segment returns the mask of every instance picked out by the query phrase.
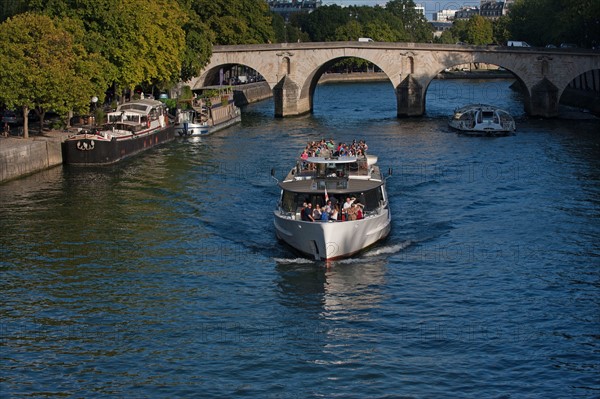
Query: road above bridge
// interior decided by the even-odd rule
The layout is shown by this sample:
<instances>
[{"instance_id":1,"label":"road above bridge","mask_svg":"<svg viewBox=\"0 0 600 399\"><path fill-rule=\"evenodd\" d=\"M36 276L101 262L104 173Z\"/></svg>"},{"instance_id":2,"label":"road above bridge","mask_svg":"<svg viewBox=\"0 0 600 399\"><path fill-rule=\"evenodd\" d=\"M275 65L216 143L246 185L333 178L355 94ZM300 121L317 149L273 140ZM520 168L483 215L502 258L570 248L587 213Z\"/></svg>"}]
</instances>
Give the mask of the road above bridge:
<instances>
[{"instance_id":1,"label":"road above bridge","mask_svg":"<svg viewBox=\"0 0 600 399\"><path fill-rule=\"evenodd\" d=\"M560 97L571 81L583 74L600 69L600 53L576 49L557 49L485 46L446 45L421 43L347 42L324 42L320 43L290 43L226 46L215 46L209 63L198 77L188 82L193 89L218 83L220 70L235 65L245 65L255 70L264 77L273 92L275 115L281 117L299 115L313 111L313 93L320 77L335 63L344 58L355 57L369 61L382 70L394 86L397 100L397 115L401 117L422 115L425 111L425 101L427 89L433 79L442 71L457 65L472 63L485 63L499 66L512 73L524 89L524 110L532 116L557 117ZM595 82L594 90L600 92L600 82Z\"/></svg>"}]
</instances>

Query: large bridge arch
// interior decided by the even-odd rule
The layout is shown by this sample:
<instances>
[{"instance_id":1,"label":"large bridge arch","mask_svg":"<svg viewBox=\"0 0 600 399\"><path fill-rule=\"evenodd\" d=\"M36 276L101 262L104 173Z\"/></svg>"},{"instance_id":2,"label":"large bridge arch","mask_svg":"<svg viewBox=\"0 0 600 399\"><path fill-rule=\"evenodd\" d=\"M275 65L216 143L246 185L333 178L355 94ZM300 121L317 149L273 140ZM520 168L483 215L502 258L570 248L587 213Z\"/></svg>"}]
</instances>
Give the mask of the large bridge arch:
<instances>
[{"instance_id":1,"label":"large bridge arch","mask_svg":"<svg viewBox=\"0 0 600 399\"><path fill-rule=\"evenodd\" d=\"M364 59L376 65L388 76L396 91L398 116L417 116L425 113L425 92L439 71L457 64L478 62L498 65L511 72L522 85L525 91L524 106L526 112L533 116L552 117L558 115L558 103L561 93L575 77L586 71L600 68L600 53L590 51L574 50L479 46L449 45L416 43L348 42L327 42L323 43L288 43L232 46L215 46L210 62L200 76L187 83L193 88L201 87L208 77L213 77L221 65L241 64L254 69L264 77L273 93L276 116L294 116L312 111L312 94L325 65L335 59L353 57Z\"/></svg>"},{"instance_id":2,"label":"large bridge arch","mask_svg":"<svg viewBox=\"0 0 600 399\"><path fill-rule=\"evenodd\" d=\"M314 95L319 81L323 74L331 68L335 63L348 58L355 58L367 61L376 66L387 76L391 84L392 82L389 74L384 67L377 64L375 60L353 55L344 55L329 59L319 65L316 66L314 70L307 74L307 78L300 90L300 98L308 101L311 113L314 109ZM365 55L369 57L369 54Z\"/></svg>"},{"instance_id":3,"label":"large bridge arch","mask_svg":"<svg viewBox=\"0 0 600 399\"><path fill-rule=\"evenodd\" d=\"M426 108L427 93L432 83L440 73L446 70L451 69L457 66L468 64L482 64L493 65L502 69L510 73L512 77L518 82L522 88L528 87L519 74L514 64L507 62L498 63L498 59L492 57L472 55L472 54L463 55L445 58L438 66L434 75L428 75L426 80L423 83L424 91L422 108L425 112ZM530 98L530 94L526 89L523 93L523 106L526 111Z\"/></svg>"},{"instance_id":4,"label":"large bridge arch","mask_svg":"<svg viewBox=\"0 0 600 399\"><path fill-rule=\"evenodd\" d=\"M197 77L189 81L188 84L193 90L201 88L208 82L217 80L214 77L218 75L221 68L233 65L243 65L253 69L263 76L271 89L278 81L277 73L274 73L273 65L267 63L261 62L260 58L252 54L241 54L235 53L231 54L223 53L213 53L209 64L205 66L201 74Z\"/></svg>"}]
</instances>

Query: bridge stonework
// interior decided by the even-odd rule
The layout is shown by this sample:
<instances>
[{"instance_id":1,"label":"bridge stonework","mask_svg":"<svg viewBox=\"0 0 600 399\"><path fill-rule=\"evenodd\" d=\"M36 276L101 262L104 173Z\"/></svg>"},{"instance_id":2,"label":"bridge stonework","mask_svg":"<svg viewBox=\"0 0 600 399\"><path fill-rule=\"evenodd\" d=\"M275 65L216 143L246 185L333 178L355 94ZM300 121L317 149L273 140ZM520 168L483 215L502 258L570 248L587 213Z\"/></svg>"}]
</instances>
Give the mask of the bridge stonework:
<instances>
[{"instance_id":1,"label":"bridge stonework","mask_svg":"<svg viewBox=\"0 0 600 399\"><path fill-rule=\"evenodd\" d=\"M558 116L558 104L561 94L573 79L586 72L600 69L600 53L573 49L549 49L482 46L447 45L415 43L400 43L326 42L322 43L291 43L229 46L215 46L209 63L198 77L188 82L193 90L217 82L220 68L238 64L248 66L261 74L272 89L276 116L282 117L299 115L313 111L313 95L319 79L335 62L347 57L357 57L373 63L385 73L395 89L397 100L397 116L402 117L424 115L427 89L439 72L457 65L471 63L484 63L493 64L512 72L524 89L524 110L532 116L553 117Z\"/></svg>"}]
</instances>

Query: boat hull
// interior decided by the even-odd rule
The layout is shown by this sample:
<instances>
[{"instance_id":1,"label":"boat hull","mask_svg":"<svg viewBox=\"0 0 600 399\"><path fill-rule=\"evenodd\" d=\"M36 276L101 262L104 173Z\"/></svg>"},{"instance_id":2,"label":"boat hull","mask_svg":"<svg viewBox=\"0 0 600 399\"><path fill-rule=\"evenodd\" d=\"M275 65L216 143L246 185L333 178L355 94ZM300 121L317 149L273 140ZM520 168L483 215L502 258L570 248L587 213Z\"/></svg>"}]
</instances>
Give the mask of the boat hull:
<instances>
[{"instance_id":1,"label":"boat hull","mask_svg":"<svg viewBox=\"0 0 600 399\"><path fill-rule=\"evenodd\" d=\"M193 123L189 123L187 127L182 124L175 124L175 133L182 137L190 137L205 136L226 128L233 125L241 122L241 115L237 114L236 116L232 118L216 124L211 126L205 124Z\"/></svg>"},{"instance_id":2,"label":"boat hull","mask_svg":"<svg viewBox=\"0 0 600 399\"><path fill-rule=\"evenodd\" d=\"M187 123L187 126L185 123L179 124L175 124L175 133L182 137L187 137L200 136L209 134L209 126L205 124L195 123Z\"/></svg>"},{"instance_id":3,"label":"boat hull","mask_svg":"<svg viewBox=\"0 0 600 399\"><path fill-rule=\"evenodd\" d=\"M317 260L333 260L348 257L359 252L385 238L389 234L391 227L391 215L388 208L382 208L378 214L369 216L364 219L353 221L318 221L312 222L295 220L287 218L278 211L274 212L274 222L277 237L295 249L304 254L313 257Z\"/></svg>"},{"instance_id":4,"label":"boat hull","mask_svg":"<svg viewBox=\"0 0 600 399\"><path fill-rule=\"evenodd\" d=\"M124 159L164 143L171 141L175 138L174 126L170 125L165 127L149 132L122 139L114 138L107 140L89 135L84 135L66 140L62 143L62 149L63 163L71 165L83 166L104 165L108 165L116 163Z\"/></svg>"}]
</instances>

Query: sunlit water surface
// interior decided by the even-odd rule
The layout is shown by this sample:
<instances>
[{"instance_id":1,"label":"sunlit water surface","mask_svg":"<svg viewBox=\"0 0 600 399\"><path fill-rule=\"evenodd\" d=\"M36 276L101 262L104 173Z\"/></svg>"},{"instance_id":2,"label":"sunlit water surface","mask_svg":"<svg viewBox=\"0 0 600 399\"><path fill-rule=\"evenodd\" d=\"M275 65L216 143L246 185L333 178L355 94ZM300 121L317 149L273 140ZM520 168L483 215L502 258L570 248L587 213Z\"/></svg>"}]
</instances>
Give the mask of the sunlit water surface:
<instances>
[{"instance_id":1,"label":"sunlit water surface","mask_svg":"<svg viewBox=\"0 0 600 399\"><path fill-rule=\"evenodd\" d=\"M332 84L317 87L313 114L297 118L274 119L272 100L245 107L241 125L198 140L178 140L110 168L88 169L61 167L0 185L0 392L4 398L97 397L150 398L212 397L301 398L463 397L468 398L591 398L600 395L600 127L598 121L542 120L526 117L520 97L509 89L510 81L434 81L427 92L427 116L397 120L395 96L390 83ZM326 264L298 256L275 239L272 215L279 191L269 172L283 176L307 141L324 137L345 141L365 138L383 170L393 169L388 185L394 224L389 239L354 258ZM467 138L450 131L446 122L454 107L472 102L494 103L510 110L517 119L518 134L501 138Z\"/></svg>"}]
</instances>

